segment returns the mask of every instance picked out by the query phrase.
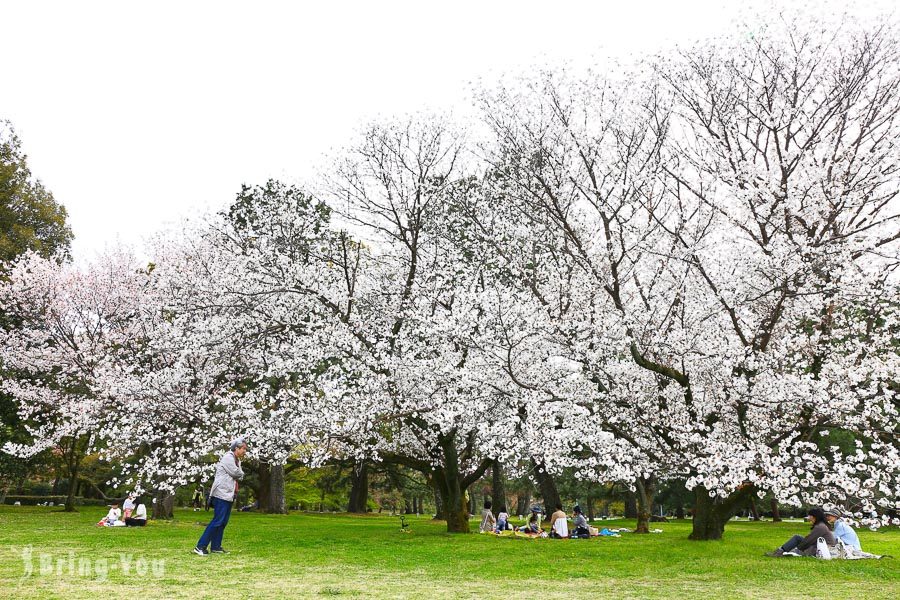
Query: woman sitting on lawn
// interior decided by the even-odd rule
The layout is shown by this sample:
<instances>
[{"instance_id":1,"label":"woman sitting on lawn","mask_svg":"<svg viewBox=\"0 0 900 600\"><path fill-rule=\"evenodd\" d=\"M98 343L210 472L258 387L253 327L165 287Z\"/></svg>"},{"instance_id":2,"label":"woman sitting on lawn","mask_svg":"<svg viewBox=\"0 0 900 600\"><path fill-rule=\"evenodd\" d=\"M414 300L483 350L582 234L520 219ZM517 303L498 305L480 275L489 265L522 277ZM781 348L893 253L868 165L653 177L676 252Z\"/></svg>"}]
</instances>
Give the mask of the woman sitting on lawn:
<instances>
[{"instance_id":1,"label":"woman sitting on lawn","mask_svg":"<svg viewBox=\"0 0 900 600\"><path fill-rule=\"evenodd\" d=\"M845 545L861 552L861 545L858 536L852 527L843 519L843 515L839 509L835 508L824 511L826 519L832 528L835 538L843 541Z\"/></svg>"},{"instance_id":2,"label":"woman sitting on lawn","mask_svg":"<svg viewBox=\"0 0 900 600\"><path fill-rule=\"evenodd\" d=\"M519 532L527 534L538 534L541 532L540 523L541 508L535 505L532 509L528 523L524 526L518 529Z\"/></svg>"},{"instance_id":3,"label":"woman sitting on lawn","mask_svg":"<svg viewBox=\"0 0 900 600\"><path fill-rule=\"evenodd\" d=\"M492 512L492 502L489 500L484 500L484 508L482 516L482 521L480 527L480 533L493 532L496 524L496 520Z\"/></svg>"},{"instance_id":4,"label":"woman sitting on lawn","mask_svg":"<svg viewBox=\"0 0 900 600\"><path fill-rule=\"evenodd\" d=\"M573 509L574 515L574 521L573 525L574 529L570 537L573 538L583 538L585 539L590 538L590 531L588 523L583 514L580 506L576 505Z\"/></svg>"},{"instance_id":5,"label":"woman sitting on lawn","mask_svg":"<svg viewBox=\"0 0 900 600\"><path fill-rule=\"evenodd\" d=\"M769 556L779 557L788 552L793 552L805 556L816 556L817 548L817 542L820 537L824 539L826 543L830 548L836 546L836 541L827 523L824 511L820 508L812 508L808 511L807 519L812 525L810 533L804 537L800 535L794 535L784 544L771 553L768 553Z\"/></svg>"},{"instance_id":6,"label":"woman sitting on lawn","mask_svg":"<svg viewBox=\"0 0 900 600\"><path fill-rule=\"evenodd\" d=\"M145 526L147 521L147 514L145 505L142 503L140 498L135 499L136 507L132 516L125 519L126 526Z\"/></svg>"},{"instance_id":7,"label":"woman sitting on lawn","mask_svg":"<svg viewBox=\"0 0 900 600\"><path fill-rule=\"evenodd\" d=\"M507 509L505 505L500 507L500 512L498 513L497 520L496 532L499 533L513 528L511 526L509 523L509 515Z\"/></svg>"}]
</instances>

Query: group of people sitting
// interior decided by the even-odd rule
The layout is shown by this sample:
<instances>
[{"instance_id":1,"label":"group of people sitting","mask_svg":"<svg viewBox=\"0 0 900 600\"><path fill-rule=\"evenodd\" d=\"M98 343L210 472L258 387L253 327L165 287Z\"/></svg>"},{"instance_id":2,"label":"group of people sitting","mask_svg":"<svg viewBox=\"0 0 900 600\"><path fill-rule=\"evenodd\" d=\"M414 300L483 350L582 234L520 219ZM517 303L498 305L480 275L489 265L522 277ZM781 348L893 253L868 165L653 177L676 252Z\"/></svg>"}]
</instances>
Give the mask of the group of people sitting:
<instances>
[{"instance_id":1,"label":"group of people sitting","mask_svg":"<svg viewBox=\"0 0 900 600\"><path fill-rule=\"evenodd\" d=\"M843 517L842 512L838 509L811 508L807 514L806 520L811 523L811 530L806 536L794 535L785 543L767 555L772 557L791 556L819 556L822 551L819 547L819 539L823 539L829 554L828 558L839 555L838 548L839 544L845 548L861 554L862 550L859 539L855 531Z\"/></svg>"},{"instance_id":2,"label":"group of people sitting","mask_svg":"<svg viewBox=\"0 0 900 600\"><path fill-rule=\"evenodd\" d=\"M131 493L124 502L122 510L119 510L119 502L113 502L107 515L97 523L97 526L105 526L109 527L118 526L145 526L147 521L147 513L146 506L136 494Z\"/></svg>"},{"instance_id":3,"label":"group of people sitting","mask_svg":"<svg viewBox=\"0 0 900 600\"><path fill-rule=\"evenodd\" d=\"M515 528L510 522L510 517L505 506L501 506L496 519L492 511L492 501L485 500L480 529L481 533L493 533L500 534L505 531L512 531L523 534L536 536L544 534L541 525L542 510L540 506L532 507L530 516L525 525ZM568 538L568 539L589 538L593 535L597 535L596 529L590 527L579 505L574 506L573 527L570 533L567 514L563 511L561 504L557 504L554 512L550 517L550 528L549 537L561 539Z\"/></svg>"}]
</instances>

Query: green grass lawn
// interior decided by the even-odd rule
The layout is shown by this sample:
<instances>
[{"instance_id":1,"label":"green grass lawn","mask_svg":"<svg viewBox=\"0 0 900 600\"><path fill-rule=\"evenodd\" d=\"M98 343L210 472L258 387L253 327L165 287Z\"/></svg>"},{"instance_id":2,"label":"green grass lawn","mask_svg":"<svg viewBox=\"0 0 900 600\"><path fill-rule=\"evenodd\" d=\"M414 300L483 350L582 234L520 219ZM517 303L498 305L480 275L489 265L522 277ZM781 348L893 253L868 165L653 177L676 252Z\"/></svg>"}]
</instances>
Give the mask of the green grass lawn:
<instances>
[{"instance_id":1,"label":"green grass lawn","mask_svg":"<svg viewBox=\"0 0 900 600\"><path fill-rule=\"evenodd\" d=\"M284 516L235 513L226 531L224 544L231 554L199 557L189 553L211 513L178 510L174 522L152 522L145 528L94 528L105 509L84 507L80 513L66 514L50 508L1 506L0 511L0 598L282 598L350 597L367 598L583 598L599 596L654 598L900 598L900 560L862 561L824 561L813 559L771 559L762 555L805 527L804 523L730 523L722 542L688 542L689 521L658 524L664 533L585 540L515 539L481 535L449 535L443 523L411 518L412 534L400 533L396 517L299 514ZM859 531L863 547L872 552L900 556L900 530L893 528L877 532ZM31 547L31 575L25 576L24 547ZM607 526L634 526L632 521L614 521ZM81 562L91 572L80 574Z\"/></svg>"}]
</instances>

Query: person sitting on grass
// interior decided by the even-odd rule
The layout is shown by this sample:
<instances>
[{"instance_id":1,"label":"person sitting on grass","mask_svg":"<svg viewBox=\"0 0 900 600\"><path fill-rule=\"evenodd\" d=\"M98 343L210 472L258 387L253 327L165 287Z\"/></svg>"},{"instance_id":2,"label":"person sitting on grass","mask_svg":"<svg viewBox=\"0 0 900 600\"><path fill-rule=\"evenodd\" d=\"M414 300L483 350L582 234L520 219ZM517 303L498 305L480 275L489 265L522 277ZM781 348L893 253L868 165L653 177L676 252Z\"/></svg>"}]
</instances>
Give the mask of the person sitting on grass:
<instances>
[{"instance_id":1,"label":"person sitting on grass","mask_svg":"<svg viewBox=\"0 0 900 600\"><path fill-rule=\"evenodd\" d=\"M539 534L541 532L540 521L541 510L539 506L534 506L531 511L531 515L526 525L520 528L516 531L531 535Z\"/></svg>"},{"instance_id":2,"label":"person sitting on grass","mask_svg":"<svg viewBox=\"0 0 900 600\"><path fill-rule=\"evenodd\" d=\"M825 511L825 516L827 521L832 528L834 537L842 541L847 547L851 547L857 551L862 552L860 541L854 529L842 518L843 516L839 509L833 508Z\"/></svg>"},{"instance_id":3,"label":"person sitting on grass","mask_svg":"<svg viewBox=\"0 0 900 600\"><path fill-rule=\"evenodd\" d=\"M557 523L559 519L562 519L564 523L567 519L567 515L562 509L562 504L558 502L555 506L555 512L551 516L549 521L551 528L550 536L554 538L559 538L564 537L557 530ZM567 526L565 529L567 534Z\"/></svg>"},{"instance_id":4,"label":"person sitting on grass","mask_svg":"<svg viewBox=\"0 0 900 600\"><path fill-rule=\"evenodd\" d=\"M121 510L117 507L119 506L117 502L115 502L110 505L110 509L105 517L98 522L96 526L113 526L119 519L121 515Z\"/></svg>"},{"instance_id":5,"label":"person sitting on grass","mask_svg":"<svg viewBox=\"0 0 900 600\"><path fill-rule=\"evenodd\" d=\"M135 500L136 507L133 513L133 515L125 519L125 525L130 527L139 526L145 526L147 521L147 513L145 504L141 500L140 498L136 498Z\"/></svg>"},{"instance_id":6,"label":"person sitting on grass","mask_svg":"<svg viewBox=\"0 0 900 600\"><path fill-rule=\"evenodd\" d=\"M590 529L587 521L583 514L580 506L576 505L573 509L574 515L574 529L570 536L572 538L577 538L590 539Z\"/></svg>"},{"instance_id":7,"label":"person sitting on grass","mask_svg":"<svg viewBox=\"0 0 900 600\"><path fill-rule=\"evenodd\" d=\"M492 504L491 500L484 500L484 507L480 529L480 533L493 532L496 524L496 520L491 510Z\"/></svg>"},{"instance_id":8,"label":"person sitting on grass","mask_svg":"<svg viewBox=\"0 0 900 600\"><path fill-rule=\"evenodd\" d=\"M815 507L808 510L807 519L812 525L810 533L806 536L794 535L784 544L774 551L766 554L767 556L780 557L789 552L795 553L804 556L816 556L818 538L823 538L829 547L834 547L836 543L835 538L828 526L823 509Z\"/></svg>"},{"instance_id":9,"label":"person sitting on grass","mask_svg":"<svg viewBox=\"0 0 900 600\"><path fill-rule=\"evenodd\" d=\"M134 510L135 506L135 500L136 496L133 492L128 495L123 505L123 512L122 519L127 520L132 514Z\"/></svg>"},{"instance_id":10,"label":"person sitting on grass","mask_svg":"<svg viewBox=\"0 0 900 600\"><path fill-rule=\"evenodd\" d=\"M513 528L509 523L509 515L507 509L505 505L500 507L500 511L497 517L496 532L499 533L508 530Z\"/></svg>"}]
</instances>

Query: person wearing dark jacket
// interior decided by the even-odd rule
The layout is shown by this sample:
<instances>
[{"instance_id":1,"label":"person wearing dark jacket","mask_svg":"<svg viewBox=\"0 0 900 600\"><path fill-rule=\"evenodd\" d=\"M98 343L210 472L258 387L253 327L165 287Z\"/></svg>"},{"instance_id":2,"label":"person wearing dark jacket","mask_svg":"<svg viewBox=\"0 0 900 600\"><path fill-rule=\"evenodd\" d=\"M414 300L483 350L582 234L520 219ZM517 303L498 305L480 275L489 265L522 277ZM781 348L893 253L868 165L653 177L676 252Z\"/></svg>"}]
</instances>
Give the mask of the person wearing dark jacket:
<instances>
[{"instance_id":1,"label":"person wearing dark jacket","mask_svg":"<svg viewBox=\"0 0 900 600\"><path fill-rule=\"evenodd\" d=\"M767 555L778 557L782 556L787 552L792 552L806 556L816 556L818 539L822 537L830 548L836 546L836 540L827 523L824 511L820 508L811 508L808 512L807 519L812 525L810 533L806 536L794 535L784 544Z\"/></svg>"}]
</instances>

